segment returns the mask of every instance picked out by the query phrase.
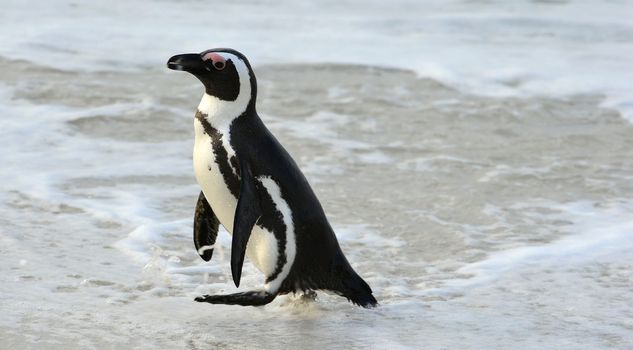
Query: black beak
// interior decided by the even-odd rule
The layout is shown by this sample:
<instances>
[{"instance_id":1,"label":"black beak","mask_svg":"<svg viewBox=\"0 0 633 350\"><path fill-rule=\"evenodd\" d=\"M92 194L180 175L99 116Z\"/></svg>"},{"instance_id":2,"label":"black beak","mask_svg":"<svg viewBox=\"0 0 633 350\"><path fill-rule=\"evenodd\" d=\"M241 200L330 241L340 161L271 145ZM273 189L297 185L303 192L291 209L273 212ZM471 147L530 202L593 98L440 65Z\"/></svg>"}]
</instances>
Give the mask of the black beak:
<instances>
[{"instance_id":1,"label":"black beak","mask_svg":"<svg viewBox=\"0 0 633 350\"><path fill-rule=\"evenodd\" d=\"M204 70L204 62L199 54L191 53L193 54L186 54L176 55L170 58L167 63L167 67L173 70L186 71L191 73L197 71Z\"/></svg>"}]
</instances>

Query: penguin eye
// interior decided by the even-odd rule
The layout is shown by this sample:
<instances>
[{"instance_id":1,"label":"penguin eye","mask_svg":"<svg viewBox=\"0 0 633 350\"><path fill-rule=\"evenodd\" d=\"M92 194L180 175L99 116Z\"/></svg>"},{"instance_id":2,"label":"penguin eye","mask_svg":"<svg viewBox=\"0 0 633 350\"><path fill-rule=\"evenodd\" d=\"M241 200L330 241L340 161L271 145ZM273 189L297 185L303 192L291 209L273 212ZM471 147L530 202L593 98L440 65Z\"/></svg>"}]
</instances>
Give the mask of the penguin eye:
<instances>
[{"instance_id":1,"label":"penguin eye","mask_svg":"<svg viewBox=\"0 0 633 350\"><path fill-rule=\"evenodd\" d=\"M213 66L218 70L222 70L226 67L226 63L223 61L215 61L214 63L213 61Z\"/></svg>"},{"instance_id":2,"label":"penguin eye","mask_svg":"<svg viewBox=\"0 0 633 350\"><path fill-rule=\"evenodd\" d=\"M226 66L226 59L222 56L214 52L210 52L205 54L202 56L203 61L210 62L216 70L223 70Z\"/></svg>"}]
</instances>

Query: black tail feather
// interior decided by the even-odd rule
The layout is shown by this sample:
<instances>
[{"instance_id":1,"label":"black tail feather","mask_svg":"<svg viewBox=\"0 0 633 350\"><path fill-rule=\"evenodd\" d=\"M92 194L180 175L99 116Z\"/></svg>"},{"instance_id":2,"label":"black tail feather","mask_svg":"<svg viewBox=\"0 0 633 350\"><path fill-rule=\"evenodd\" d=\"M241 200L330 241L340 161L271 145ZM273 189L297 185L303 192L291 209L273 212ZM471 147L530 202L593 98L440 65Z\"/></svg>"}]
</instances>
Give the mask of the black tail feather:
<instances>
[{"instance_id":1,"label":"black tail feather","mask_svg":"<svg viewBox=\"0 0 633 350\"><path fill-rule=\"evenodd\" d=\"M260 306L265 305L273 301L277 295L265 292L266 291L248 291L250 292L245 292L226 295L206 295L195 298L195 301L200 302L207 302L213 304L225 304L229 305L252 306Z\"/></svg>"},{"instance_id":2,"label":"black tail feather","mask_svg":"<svg viewBox=\"0 0 633 350\"><path fill-rule=\"evenodd\" d=\"M345 297L351 302L359 306L366 308L371 308L375 307L379 304L372 293L372 291L368 284L355 272L341 251L340 250L336 259L326 288L340 295Z\"/></svg>"},{"instance_id":3,"label":"black tail feather","mask_svg":"<svg viewBox=\"0 0 633 350\"><path fill-rule=\"evenodd\" d=\"M379 304L372 293L372 291L368 284L357 274L352 271L342 282L342 286L336 292L345 297L350 301L355 304L365 308L371 308L375 307Z\"/></svg>"}]
</instances>

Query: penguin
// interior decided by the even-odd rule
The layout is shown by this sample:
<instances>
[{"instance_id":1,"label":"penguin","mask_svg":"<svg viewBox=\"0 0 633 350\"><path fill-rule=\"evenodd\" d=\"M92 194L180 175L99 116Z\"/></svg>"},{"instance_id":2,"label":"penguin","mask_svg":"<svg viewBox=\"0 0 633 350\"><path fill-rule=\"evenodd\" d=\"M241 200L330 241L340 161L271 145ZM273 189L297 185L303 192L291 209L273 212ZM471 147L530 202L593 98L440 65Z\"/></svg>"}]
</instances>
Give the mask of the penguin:
<instances>
[{"instance_id":1,"label":"penguin","mask_svg":"<svg viewBox=\"0 0 633 350\"><path fill-rule=\"evenodd\" d=\"M196 53L175 55L167 61L168 69L188 72L196 77L204 86L204 94L195 114L194 122L195 138L193 150L193 161L195 177L201 188L194 214L193 238L196 249L203 260L210 261L220 223L232 235L231 252L231 269L233 281L239 289L245 254L265 277L263 289L225 295L206 295L195 298L198 302L247 306L260 306L270 303L278 295L293 293L315 295L314 290L329 291L344 297L355 304L368 309L378 304L370 287L353 269L344 255L323 209L307 180L293 159L263 123L256 110L257 82L252 67L244 55L234 49L218 48Z\"/></svg>"}]
</instances>

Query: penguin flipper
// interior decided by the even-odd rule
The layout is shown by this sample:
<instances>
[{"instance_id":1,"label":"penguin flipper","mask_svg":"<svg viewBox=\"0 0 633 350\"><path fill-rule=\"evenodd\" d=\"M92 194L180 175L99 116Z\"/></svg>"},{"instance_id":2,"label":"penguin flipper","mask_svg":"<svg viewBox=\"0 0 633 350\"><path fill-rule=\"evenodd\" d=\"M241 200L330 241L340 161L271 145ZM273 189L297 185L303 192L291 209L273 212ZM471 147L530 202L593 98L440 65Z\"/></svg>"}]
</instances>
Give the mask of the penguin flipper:
<instances>
[{"instance_id":1,"label":"penguin flipper","mask_svg":"<svg viewBox=\"0 0 633 350\"><path fill-rule=\"evenodd\" d=\"M231 254L231 267L233 280L236 286L239 287L246 248L254 225L260 217L262 212L251 170L244 157L240 158L240 172L241 176L240 191L234 221Z\"/></svg>"},{"instance_id":2,"label":"penguin flipper","mask_svg":"<svg viewBox=\"0 0 633 350\"><path fill-rule=\"evenodd\" d=\"M245 292L226 295L206 295L195 298L195 301L200 302L205 302L213 304L225 304L229 305L252 306L261 306L270 303L278 295L262 291L248 291L250 292Z\"/></svg>"},{"instance_id":3,"label":"penguin flipper","mask_svg":"<svg viewBox=\"0 0 633 350\"><path fill-rule=\"evenodd\" d=\"M197 203L194 216L193 233L193 238L196 250L203 260L208 261L211 259L213 252L213 246L216 241L219 225L219 221L206 199L202 191L201 190Z\"/></svg>"}]
</instances>

